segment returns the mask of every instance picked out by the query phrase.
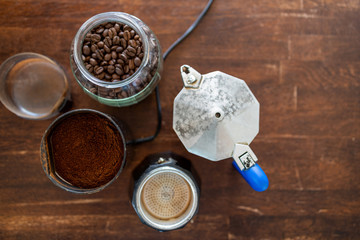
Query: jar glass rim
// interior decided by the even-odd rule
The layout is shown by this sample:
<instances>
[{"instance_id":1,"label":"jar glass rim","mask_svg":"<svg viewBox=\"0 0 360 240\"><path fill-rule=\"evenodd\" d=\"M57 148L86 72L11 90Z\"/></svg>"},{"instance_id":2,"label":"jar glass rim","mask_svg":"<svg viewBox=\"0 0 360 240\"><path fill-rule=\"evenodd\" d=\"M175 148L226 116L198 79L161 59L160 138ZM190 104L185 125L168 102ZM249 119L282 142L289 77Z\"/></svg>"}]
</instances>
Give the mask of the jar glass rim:
<instances>
[{"instance_id":1,"label":"jar glass rim","mask_svg":"<svg viewBox=\"0 0 360 240\"><path fill-rule=\"evenodd\" d=\"M88 80L97 85L102 87L113 88L121 87L126 86L130 83L135 80L140 71L136 71L133 75L123 80L116 82L110 82L101 80L92 75L86 68L82 59L82 47L84 39L87 33L91 31L95 27L103 23L108 22L117 22L129 25L141 37L143 46L144 56L138 70L147 64L149 52L148 37L142 28L137 27L133 20L142 21L135 16L122 12L106 12L95 15L86 21L80 28L76 34L74 40L74 60L77 65L79 70Z\"/></svg>"}]
</instances>

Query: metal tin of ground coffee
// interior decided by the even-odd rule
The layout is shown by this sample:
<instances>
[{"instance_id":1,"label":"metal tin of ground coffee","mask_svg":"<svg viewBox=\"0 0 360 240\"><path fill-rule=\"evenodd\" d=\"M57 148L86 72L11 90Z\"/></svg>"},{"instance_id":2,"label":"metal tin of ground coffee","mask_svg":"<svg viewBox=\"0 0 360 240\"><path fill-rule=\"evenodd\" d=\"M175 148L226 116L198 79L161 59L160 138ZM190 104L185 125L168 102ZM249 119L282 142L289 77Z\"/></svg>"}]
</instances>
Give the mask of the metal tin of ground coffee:
<instances>
[{"instance_id":1,"label":"metal tin of ground coffee","mask_svg":"<svg viewBox=\"0 0 360 240\"><path fill-rule=\"evenodd\" d=\"M97 192L103 189L113 182L120 174L125 164L126 150L125 140L119 125L110 116L95 110L87 109L80 109L71 111L59 117L48 127L43 136L41 143L41 161L43 169L51 181L56 185L61 188L74 193L92 193Z\"/></svg>"}]
</instances>

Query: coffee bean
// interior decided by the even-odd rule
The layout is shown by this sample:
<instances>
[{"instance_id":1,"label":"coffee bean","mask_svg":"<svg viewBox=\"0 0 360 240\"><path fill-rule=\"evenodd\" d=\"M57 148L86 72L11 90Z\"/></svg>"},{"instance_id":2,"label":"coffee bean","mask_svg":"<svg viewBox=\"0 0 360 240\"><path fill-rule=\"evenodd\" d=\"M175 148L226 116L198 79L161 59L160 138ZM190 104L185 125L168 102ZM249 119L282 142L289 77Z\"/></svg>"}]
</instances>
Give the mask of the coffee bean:
<instances>
[{"instance_id":1,"label":"coffee bean","mask_svg":"<svg viewBox=\"0 0 360 240\"><path fill-rule=\"evenodd\" d=\"M135 40L131 39L130 41L129 39L129 44L130 46L135 48L137 45Z\"/></svg>"},{"instance_id":2,"label":"coffee bean","mask_svg":"<svg viewBox=\"0 0 360 240\"><path fill-rule=\"evenodd\" d=\"M120 76L114 73L113 75L112 73L112 78L115 79L120 79Z\"/></svg>"},{"instance_id":3,"label":"coffee bean","mask_svg":"<svg viewBox=\"0 0 360 240\"><path fill-rule=\"evenodd\" d=\"M111 32L113 36L113 37L117 36L117 32L115 28L113 27L109 29L109 32Z\"/></svg>"},{"instance_id":4,"label":"coffee bean","mask_svg":"<svg viewBox=\"0 0 360 240\"><path fill-rule=\"evenodd\" d=\"M98 91L100 95L106 96L108 94L109 90L106 88L102 87L98 87Z\"/></svg>"},{"instance_id":5,"label":"coffee bean","mask_svg":"<svg viewBox=\"0 0 360 240\"><path fill-rule=\"evenodd\" d=\"M94 88L90 88L90 92L94 93L92 94L97 94L97 89L93 87Z\"/></svg>"},{"instance_id":6,"label":"coffee bean","mask_svg":"<svg viewBox=\"0 0 360 240\"><path fill-rule=\"evenodd\" d=\"M138 55L140 59L143 59L144 53L141 53Z\"/></svg>"},{"instance_id":7,"label":"coffee bean","mask_svg":"<svg viewBox=\"0 0 360 240\"><path fill-rule=\"evenodd\" d=\"M139 35L136 34L134 37L134 40L139 40L140 36L139 38Z\"/></svg>"},{"instance_id":8,"label":"coffee bean","mask_svg":"<svg viewBox=\"0 0 360 240\"><path fill-rule=\"evenodd\" d=\"M113 31L112 33L111 29L109 29L108 34L108 36L112 39L114 36Z\"/></svg>"},{"instance_id":9,"label":"coffee bean","mask_svg":"<svg viewBox=\"0 0 360 240\"><path fill-rule=\"evenodd\" d=\"M120 26L118 23L115 23L114 27L117 32L119 32L121 27Z\"/></svg>"},{"instance_id":10,"label":"coffee bean","mask_svg":"<svg viewBox=\"0 0 360 240\"><path fill-rule=\"evenodd\" d=\"M110 97L115 97L116 95L117 94L113 91L109 92L109 94Z\"/></svg>"},{"instance_id":11,"label":"coffee bean","mask_svg":"<svg viewBox=\"0 0 360 240\"><path fill-rule=\"evenodd\" d=\"M107 53L109 54L105 54L104 59L105 61L109 61L111 58L112 57L111 54Z\"/></svg>"},{"instance_id":12,"label":"coffee bean","mask_svg":"<svg viewBox=\"0 0 360 240\"><path fill-rule=\"evenodd\" d=\"M105 52L110 53L111 51L111 49L106 45L104 45L104 48Z\"/></svg>"},{"instance_id":13,"label":"coffee bean","mask_svg":"<svg viewBox=\"0 0 360 240\"><path fill-rule=\"evenodd\" d=\"M133 95L136 94L135 88L134 87L130 85L129 88L129 93L131 97Z\"/></svg>"},{"instance_id":14,"label":"coffee bean","mask_svg":"<svg viewBox=\"0 0 360 240\"><path fill-rule=\"evenodd\" d=\"M101 34L104 30L106 28L102 27L98 27L100 28L97 28L96 32L97 34Z\"/></svg>"},{"instance_id":15,"label":"coffee bean","mask_svg":"<svg viewBox=\"0 0 360 240\"><path fill-rule=\"evenodd\" d=\"M107 72L111 74L113 74L115 71L115 67L113 65L109 65L107 68Z\"/></svg>"},{"instance_id":16,"label":"coffee bean","mask_svg":"<svg viewBox=\"0 0 360 240\"><path fill-rule=\"evenodd\" d=\"M100 41L97 43L98 48L103 48L104 46L104 42Z\"/></svg>"},{"instance_id":17,"label":"coffee bean","mask_svg":"<svg viewBox=\"0 0 360 240\"><path fill-rule=\"evenodd\" d=\"M121 59L119 59L121 58L117 59L117 63L123 65L126 63Z\"/></svg>"},{"instance_id":18,"label":"coffee bean","mask_svg":"<svg viewBox=\"0 0 360 240\"><path fill-rule=\"evenodd\" d=\"M141 59L139 57L135 57L134 62L135 66L138 67L139 67L141 63Z\"/></svg>"},{"instance_id":19,"label":"coffee bean","mask_svg":"<svg viewBox=\"0 0 360 240\"><path fill-rule=\"evenodd\" d=\"M90 50L91 50L86 44L83 48L83 54L86 55L90 55Z\"/></svg>"},{"instance_id":20,"label":"coffee bean","mask_svg":"<svg viewBox=\"0 0 360 240\"><path fill-rule=\"evenodd\" d=\"M117 53L119 53L123 51L123 48L121 47L117 47L116 50Z\"/></svg>"},{"instance_id":21,"label":"coffee bean","mask_svg":"<svg viewBox=\"0 0 360 240\"><path fill-rule=\"evenodd\" d=\"M124 61L124 63L128 60L127 55L123 53L119 55L119 58Z\"/></svg>"},{"instance_id":22,"label":"coffee bean","mask_svg":"<svg viewBox=\"0 0 360 240\"><path fill-rule=\"evenodd\" d=\"M93 66L97 65L97 61L93 58L90 58L90 64Z\"/></svg>"},{"instance_id":23,"label":"coffee bean","mask_svg":"<svg viewBox=\"0 0 360 240\"><path fill-rule=\"evenodd\" d=\"M97 78L102 80L103 78L104 80L105 74L103 71L102 73L101 73L95 77L97 77Z\"/></svg>"},{"instance_id":24,"label":"coffee bean","mask_svg":"<svg viewBox=\"0 0 360 240\"><path fill-rule=\"evenodd\" d=\"M96 44L92 44L90 48L92 52L96 52L96 51L98 48Z\"/></svg>"},{"instance_id":25,"label":"coffee bean","mask_svg":"<svg viewBox=\"0 0 360 240\"><path fill-rule=\"evenodd\" d=\"M106 28L102 34L103 38L104 37L108 36L108 31L110 30L107 29Z\"/></svg>"},{"instance_id":26,"label":"coffee bean","mask_svg":"<svg viewBox=\"0 0 360 240\"><path fill-rule=\"evenodd\" d=\"M95 53L96 53L96 57L100 60L102 60L104 56L102 52L101 52L98 48Z\"/></svg>"},{"instance_id":27,"label":"coffee bean","mask_svg":"<svg viewBox=\"0 0 360 240\"><path fill-rule=\"evenodd\" d=\"M114 26L113 25L113 24L109 22L109 24L108 22L105 26L105 28L109 29Z\"/></svg>"},{"instance_id":28,"label":"coffee bean","mask_svg":"<svg viewBox=\"0 0 360 240\"><path fill-rule=\"evenodd\" d=\"M87 42L91 41L91 33L87 33L85 37L84 41Z\"/></svg>"},{"instance_id":29,"label":"coffee bean","mask_svg":"<svg viewBox=\"0 0 360 240\"><path fill-rule=\"evenodd\" d=\"M126 31L130 31L133 29L128 25L124 25L123 30L124 28L124 31L128 30Z\"/></svg>"},{"instance_id":30,"label":"coffee bean","mask_svg":"<svg viewBox=\"0 0 360 240\"><path fill-rule=\"evenodd\" d=\"M129 41L131 37L131 35L129 31L127 29L125 32L124 30L124 34L123 38L127 41Z\"/></svg>"},{"instance_id":31,"label":"coffee bean","mask_svg":"<svg viewBox=\"0 0 360 240\"><path fill-rule=\"evenodd\" d=\"M142 47L137 47L136 51L136 55L139 55L142 51Z\"/></svg>"},{"instance_id":32,"label":"coffee bean","mask_svg":"<svg viewBox=\"0 0 360 240\"><path fill-rule=\"evenodd\" d=\"M110 37L108 36L107 36L104 41L104 44L108 47L110 48L112 44L112 41Z\"/></svg>"},{"instance_id":33,"label":"coffee bean","mask_svg":"<svg viewBox=\"0 0 360 240\"><path fill-rule=\"evenodd\" d=\"M113 78L112 77L110 74L105 73L105 79L109 81Z\"/></svg>"},{"instance_id":34,"label":"coffee bean","mask_svg":"<svg viewBox=\"0 0 360 240\"><path fill-rule=\"evenodd\" d=\"M116 51L113 51L111 54L113 59L117 59L117 55Z\"/></svg>"},{"instance_id":35,"label":"coffee bean","mask_svg":"<svg viewBox=\"0 0 360 240\"><path fill-rule=\"evenodd\" d=\"M127 41L123 38L121 38L120 41L121 46L125 49L127 46Z\"/></svg>"},{"instance_id":36,"label":"coffee bean","mask_svg":"<svg viewBox=\"0 0 360 240\"><path fill-rule=\"evenodd\" d=\"M116 64L116 60L115 59L111 59L108 63L110 64L108 65L115 65Z\"/></svg>"},{"instance_id":37,"label":"coffee bean","mask_svg":"<svg viewBox=\"0 0 360 240\"><path fill-rule=\"evenodd\" d=\"M134 57L136 55L136 51L133 47L129 46L128 45L127 51L127 55L131 57Z\"/></svg>"},{"instance_id":38,"label":"coffee bean","mask_svg":"<svg viewBox=\"0 0 360 240\"><path fill-rule=\"evenodd\" d=\"M100 64L100 66L106 67L108 63L107 61L102 61Z\"/></svg>"},{"instance_id":39,"label":"coffee bean","mask_svg":"<svg viewBox=\"0 0 360 240\"><path fill-rule=\"evenodd\" d=\"M86 69L91 73L92 73L94 68L93 67L91 64L87 64L89 65L86 65Z\"/></svg>"},{"instance_id":40,"label":"coffee bean","mask_svg":"<svg viewBox=\"0 0 360 240\"><path fill-rule=\"evenodd\" d=\"M130 70L133 70L135 68L134 59L130 59L129 62L129 66Z\"/></svg>"},{"instance_id":41,"label":"coffee bean","mask_svg":"<svg viewBox=\"0 0 360 240\"><path fill-rule=\"evenodd\" d=\"M138 79L134 81L133 84L134 87L138 87L142 85L141 79Z\"/></svg>"},{"instance_id":42,"label":"coffee bean","mask_svg":"<svg viewBox=\"0 0 360 240\"><path fill-rule=\"evenodd\" d=\"M131 37L134 37L135 35L136 34L134 30L130 30Z\"/></svg>"},{"instance_id":43,"label":"coffee bean","mask_svg":"<svg viewBox=\"0 0 360 240\"><path fill-rule=\"evenodd\" d=\"M103 67L99 67L95 70L95 74L99 75L100 74L104 71L104 68Z\"/></svg>"},{"instance_id":44,"label":"coffee bean","mask_svg":"<svg viewBox=\"0 0 360 240\"><path fill-rule=\"evenodd\" d=\"M120 37L119 36L115 36L114 38L113 36L113 44L117 45L120 44Z\"/></svg>"},{"instance_id":45,"label":"coffee bean","mask_svg":"<svg viewBox=\"0 0 360 240\"><path fill-rule=\"evenodd\" d=\"M121 87L113 89L113 92L116 93L120 93L123 89Z\"/></svg>"},{"instance_id":46,"label":"coffee bean","mask_svg":"<svg viewBox=\"0 0 360 240\"><path fill-rule=\"evenodd\" d=\"M123 70L121 68L117 67L115 69L116 74L118 74L120 76L124 74Z\"/></svg>"},{"instance_id":47,"label":"coffee bean","mask_svg":"<svg viewBox=\"0 0 360 240\"><path fill-rule=\"evenodd\" d=\"M127 74L123 75L122 74L121 79L124 80L129 77L131 77Z\"/></svg>"},{"instance_id":48,"label":"coffee bean","mask_svg":"<svg viewBox=\"0 0 360 240\"><path fill-rule=\"evenodd\" d=\"M122 91L120 94L123 98L127 98L128 96L127 92L126 91Z\"/></svg>"},{"instance_id":49,"label":"coffee bean","mask_svg":"<svg viewBox=\"0 0 360 240\"><path fill-rule=\"evenodd\" d=\"M130 70L129 65L125 65L124 67L124 71L126 74L129 73Z\"/></svg>"},{"instance_id":50,"label":"coffee bean","mask_svg":"<svg viewBox=\"0 0 360 240\"><path fill-rule=\"evenodd\" d=\"M98 34L92 34L91 37L91 41L95 43L99 42L101 40L101 36Z\"/></svg>"}]
</instances>

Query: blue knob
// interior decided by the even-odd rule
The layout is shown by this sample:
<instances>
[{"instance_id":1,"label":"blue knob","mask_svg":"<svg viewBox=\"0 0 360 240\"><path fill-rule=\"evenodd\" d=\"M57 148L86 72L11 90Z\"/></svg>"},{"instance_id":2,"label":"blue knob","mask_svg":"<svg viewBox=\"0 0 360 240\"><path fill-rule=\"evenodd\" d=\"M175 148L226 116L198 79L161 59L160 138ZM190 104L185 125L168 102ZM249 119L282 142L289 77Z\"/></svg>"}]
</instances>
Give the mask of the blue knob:
<instances>
[{"instance_id":1,"label":"blue knob","mask_svg":"<svg viewBox=\"0 0 360 240\"><path fill-rule=\"evenodd\" d=\"M256 191L260 192L264 191L268 188L269 184L269 181L266 175L262 169L257 163L249 169L241 171L239 167L235 161L233 161L232 164L236 169L243 177L250 186Z\"/></svg>"}]
</instances>

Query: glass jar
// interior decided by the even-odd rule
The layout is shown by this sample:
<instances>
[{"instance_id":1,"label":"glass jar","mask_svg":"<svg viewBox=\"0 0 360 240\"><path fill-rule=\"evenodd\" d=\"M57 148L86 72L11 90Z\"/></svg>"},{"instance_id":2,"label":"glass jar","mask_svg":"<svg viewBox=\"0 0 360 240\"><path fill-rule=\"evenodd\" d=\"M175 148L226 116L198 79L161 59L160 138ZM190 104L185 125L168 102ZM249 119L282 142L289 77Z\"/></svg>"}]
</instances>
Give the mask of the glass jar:
<instances>
[{"instance_id":1,"label":"glass jar","mask_svg":"<svg viewBox=\"0 0 360 240\"><path fill-rule=\"evenodd\" d=\"M99 102L107 105L121 107L135 104L146 98L154 89L160 81L163 67L163 60L161 52L161 48L158 40L149 27L136 17L123 12L107 12L93 16L82 25L78 31L72 43L70 57L71 69L78 83L86 93ZM129 77L123 80L110 82L110 81L101 80L90 73L87 69L84 63L84 56L82 53L82 48L87 34L93 29L106 22L114 22L130 26L140 37L142 43L143 55L141 63L136 71Z\"/></svg>"}]
</instances>

